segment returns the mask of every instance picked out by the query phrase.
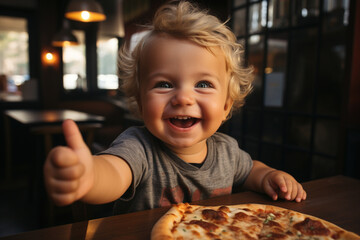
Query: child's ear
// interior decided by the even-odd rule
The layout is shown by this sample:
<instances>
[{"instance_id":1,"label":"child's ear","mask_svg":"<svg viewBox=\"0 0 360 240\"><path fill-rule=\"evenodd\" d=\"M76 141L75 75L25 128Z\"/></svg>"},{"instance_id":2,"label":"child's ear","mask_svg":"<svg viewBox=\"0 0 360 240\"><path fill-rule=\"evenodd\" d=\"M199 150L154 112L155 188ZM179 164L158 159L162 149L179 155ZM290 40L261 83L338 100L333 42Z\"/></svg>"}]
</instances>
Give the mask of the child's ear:
<instances>
[{"instance_id":1,"label":"child's ear","mask_svg":"<svg viewBox=\"0 0 360 240\"><path fill-rule=\"evenodd\" d=\"M225 103L224 108L224 121L227 120L229 114L232 108L233 104L233 102L234 102L232 98L228 97Z\"/></svg>"}]
</instances>

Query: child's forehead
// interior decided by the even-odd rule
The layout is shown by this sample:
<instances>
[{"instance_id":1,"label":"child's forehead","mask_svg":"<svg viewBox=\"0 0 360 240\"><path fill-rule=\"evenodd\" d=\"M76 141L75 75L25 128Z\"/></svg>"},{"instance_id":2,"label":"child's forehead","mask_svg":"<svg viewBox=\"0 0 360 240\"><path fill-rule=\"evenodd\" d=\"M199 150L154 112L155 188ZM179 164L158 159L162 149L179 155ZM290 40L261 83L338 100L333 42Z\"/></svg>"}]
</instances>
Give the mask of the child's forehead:
<instances>
[{"instance_id":1,"label":"child's forehead","mask_svg":"<svg viewBox=\"0 0 360 240\"><path fill-rule=\"evenodd\" d=\"M138 66L140 71L144 67L148 66L148 61L162 55L167 52L172 51L172 49L184 49L180 47L186 45L190 47L190 51L187 51L187 55L191 52L192 55L191 49L193 49L191 46L196 46L201 48L207 52L220 61L224 61L225 65L224 65L227 72L229 71L228 59L227 59L226 55L222 49L218 46L210 46L212 47L203 46L187 38L179 36L175 36L167 33L152 33L145 38L139 56L139 62ZM166 44L170 42L172 44ZM180 54L186 54L185 52Z\"/></svg>"},{"instance_id":2,"label":"child's forehead","mask_svg":"<svg viewBox=\"0 0 360 240\"><path fill-rule=\"evenodd\" d=\"M140 58L144 58L144 54L151 52L152 54L156 54L165 47L162 43L167 42L167 43L171 41L172 42L172 46L176 48L176 45L181 45L188 44L196 46L202 48L210 53L215 56L220 58L221 56L225 57L225 61L226 61L226 57L224 53L220 47L218 46L209 46L201 45L194 41L188 38L181 36L172 35L167 33L155 33L151 34L144 40L142 49L141 50Z\"/></svg>"}]
</instances>

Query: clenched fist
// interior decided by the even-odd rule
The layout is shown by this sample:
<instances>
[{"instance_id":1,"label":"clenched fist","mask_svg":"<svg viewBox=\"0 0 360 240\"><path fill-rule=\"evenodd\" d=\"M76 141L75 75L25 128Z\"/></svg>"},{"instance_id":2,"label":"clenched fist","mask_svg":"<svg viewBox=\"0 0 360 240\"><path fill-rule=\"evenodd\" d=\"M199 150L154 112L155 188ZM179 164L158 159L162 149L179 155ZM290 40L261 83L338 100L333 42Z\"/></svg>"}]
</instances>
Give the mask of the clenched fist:
<instances>
[{"instance_id":1,"label":"clenched fist","mask_svg":"<svg viewBox=\"0 0 360 240\"><path fill-rule=\"evenodd\" d=\"M49 195L56 205L62 206L70 204L80 199L90 190L94 183L94 175L93 158L89 149L83 140L82 136L75 122L71 120L65 120L63 123L63 131L67 145L68 146L59 146L52 149L48 155L44 167L44 175L45 185Z\"/></svg>"}]
</instances>

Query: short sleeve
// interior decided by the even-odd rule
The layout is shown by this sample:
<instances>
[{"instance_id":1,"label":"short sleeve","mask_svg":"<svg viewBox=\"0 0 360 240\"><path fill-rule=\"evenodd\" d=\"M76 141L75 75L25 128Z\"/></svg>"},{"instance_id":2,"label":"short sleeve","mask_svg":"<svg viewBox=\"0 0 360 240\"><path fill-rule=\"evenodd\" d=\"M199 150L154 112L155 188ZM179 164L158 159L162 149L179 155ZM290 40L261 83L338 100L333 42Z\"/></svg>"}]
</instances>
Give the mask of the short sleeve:
<instances>
[{"instance_id":1,"label":"short sleeve","mask_svg":"<svg viewBox=\"0 0 360 240\"><path fill-rule=\"evenodd\" d=\"M108 154L116 156L126 161L130 167L133 175L133 180L130 187L127 191L121 198L125 200L130 200L134 196L136 187L140 184L141 180L148 174L148 165L147 158L149 146L148 137L144 129L140 128L131 127L119 135L113 142L108 149L107 149L97 154L99 155L104 154Z\"/></svg>"}]
</instances>

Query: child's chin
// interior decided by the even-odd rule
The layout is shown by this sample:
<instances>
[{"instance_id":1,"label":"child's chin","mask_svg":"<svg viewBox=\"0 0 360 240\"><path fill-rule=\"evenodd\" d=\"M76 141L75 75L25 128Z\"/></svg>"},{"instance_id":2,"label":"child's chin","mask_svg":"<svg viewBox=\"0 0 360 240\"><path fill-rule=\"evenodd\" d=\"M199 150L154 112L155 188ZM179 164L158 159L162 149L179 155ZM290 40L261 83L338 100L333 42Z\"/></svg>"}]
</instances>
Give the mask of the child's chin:
<instances>
[{"instance_id":1,"label":"child's chin","mask_svg":"<svg viewBox=\"0 0 360 240\"><path fill-rule=\"evenodd\" d=\"M185 148L195 147L193 146L197 144L197 141L193 140L185 139L174 139L170 140L164 141L166 142L164 143L172 148L178 148L176 149Z\"/></svg>"}]
</instances>

